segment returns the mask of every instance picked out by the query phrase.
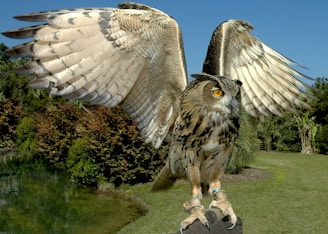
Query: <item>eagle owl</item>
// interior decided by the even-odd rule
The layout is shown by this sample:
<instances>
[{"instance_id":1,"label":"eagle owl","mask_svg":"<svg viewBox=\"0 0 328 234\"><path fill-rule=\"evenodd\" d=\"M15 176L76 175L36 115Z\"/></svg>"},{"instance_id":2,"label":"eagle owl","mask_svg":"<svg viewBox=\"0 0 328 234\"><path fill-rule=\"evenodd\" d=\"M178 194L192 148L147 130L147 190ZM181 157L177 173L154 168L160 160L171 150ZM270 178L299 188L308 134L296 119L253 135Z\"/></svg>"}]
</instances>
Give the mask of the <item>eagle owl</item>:
<instances>
[{"instance_id":1,"label":"eagle owl","mask_svg":"<svg viewBox=\"0 0 328 234\"><path fill-rule=\"evenodd\" d=\"M109 107L120 105L136 122L142 137L157 149L168 135L171 143L167 162L152 186L154 190L172 185L176 178L185 177L191 182L191 198L184 203L184 208L191 215L180 223L183 230L197 219L206 225L207 221L203 210L201 184L208 184L213 200L209 206L220 209L229 217L233 228L238 220L225 193L221 188L220 178L227 166L238 130L241 105L251 115L281 115L285 110L294 111L295 107L310 108L304 100L312 97L303 91L307 87L299 78L306 76L298 72L289 65L298 65L269 47L249 33L253 28L250 23L240 20L228 20L219 25L213 33L203 67L203 73L194 75L195 81L188 84L181 34L178 24L174 19L161 11L141 4L128 2L120 4L118 8L95 8L48 11L16 16L17 19L34 22L45 21L44 24L3 32L4 35L15 38L26 38L33 37L33 41L13 47L6 52L9 56L30 58L27 62L16 69L16 73L33 75L29 86L36 88L46 88L51 95L59 95L69 99L75 99Z\"/></svg>"}]
</instances>

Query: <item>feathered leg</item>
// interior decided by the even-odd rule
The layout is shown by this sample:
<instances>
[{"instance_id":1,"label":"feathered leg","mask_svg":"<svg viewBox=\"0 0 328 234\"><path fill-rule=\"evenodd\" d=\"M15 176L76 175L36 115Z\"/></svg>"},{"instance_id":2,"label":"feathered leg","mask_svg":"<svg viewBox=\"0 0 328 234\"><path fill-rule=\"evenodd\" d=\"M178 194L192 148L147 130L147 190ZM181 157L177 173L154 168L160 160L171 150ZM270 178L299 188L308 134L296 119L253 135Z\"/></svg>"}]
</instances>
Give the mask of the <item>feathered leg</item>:
<instances>
[{"instance_id":1,"label":"feathered leg","mask_svg":"<svg viewBox=\"0 0 328 234\"><path fill-rule=\"evenodd\" d=\"M189 179L191 183L191 187L192 191L191 192L192 198L183 204L185 211L189 212L190 216L181 222L180 226L181 228L180 230L181 232L198 219L200 222L207 226L208 226L208 222L205 216L205 210L203 205L202 204L202 193L201 189L200 172L198 167L196 166L191 166L189 173Z\"/></svg>"},{"instance_id":2,"label":"feathered leg","mask_svg":"<svg viewBox=\"0 0 328 234\"><path fill-rule=\"evenodd\" d=\"M174 183L176 179L172 174L169 168L168 164L166 164L157 176L152 185L151 190L155 192L155 191L164 190L170 188Z\"/></svg>"},{"instance_id":3,"label":"feathered leg","mask_svg":"<svg viewBox=\"0 0 328 234\"><path fill-rule=\"evenodd\" d=\"M232 224L232 226L228 228L231 229L232 229L236 226L237 222L237 217L234 212L230 203L227 198L226 194L224 190L221 190L221 182L218 180L215 181L210 183L209 190L209 192L214 198L210 205L210 208L220 208L224 216L230 215L230 221Z\"/></svg>"}]
</instances>

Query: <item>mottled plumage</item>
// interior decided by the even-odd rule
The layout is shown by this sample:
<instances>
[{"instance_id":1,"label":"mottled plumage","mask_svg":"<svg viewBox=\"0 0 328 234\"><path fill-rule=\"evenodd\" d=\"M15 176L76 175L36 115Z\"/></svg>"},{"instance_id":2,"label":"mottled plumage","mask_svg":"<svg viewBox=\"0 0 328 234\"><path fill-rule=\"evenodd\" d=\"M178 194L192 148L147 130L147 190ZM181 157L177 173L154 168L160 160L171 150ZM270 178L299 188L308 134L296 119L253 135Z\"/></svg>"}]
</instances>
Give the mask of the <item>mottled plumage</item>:
<instances>
[{"instance_id":1,"label":"mottled plumage","mask_svg":"<svg viewBox=\"0 0 328 234\"><path fill-rule=\"evenodd\" d=\"M223 174L228 164L232 150L234 145L234 141L237 136L240 123L239 119L241 106L240 99L240 90L241 82L238 80L235 81L224 77L212 76L204 73L192 75L197 79L189 84L181 97L179 114L175 122L173 130L167 163L158 176L153 185L152 190L156 190L167 187L173 184L176 179L181 178L186 178L191 182L192 199L184 204L185 210L193 215L181 223L181 227L184 229L196 219L200 219L205 225L207 222L204 214L204 209L201 204L202 194L201 184L209 185L209 191L216 198L224 192L221 188L220 182L220 178ZM225 215L230 215L233 226L236 224L237 218L232 209L228 210L225 207L217 206L214 200L210 206L221 208ZM224 204L231 208L230 204L226 199Z\"/></svg>"},{"instance_id":2,"label":"mottled plumage","mask_svg":"<svg viewBox=\"0 0 328 234\"><path fill-rule=\"evenodd\" d=\"M235 138L238 134L240 110L242 105L251 115L279 115L286 110L294 111L296 107L310 108L305 101L310 96L304 92L305 85L297 77L306 77L289 66L297 64L267 46L249 33L252 27L249 23L239 20L229 20L221 24L214 32L208 48L202 74L194 75L196 80L188 84L180 29L174 19L159 10L138 3L121 3L118 8L96 8L49 11L18 16L17 19L28 21L45 21L45 24L5 32L4 35L15 38L25 38L32 37L33 41L9 49L6 53L13 57L29 57L29 61L17 69L17 73L34 75L29 85L36 88L45 88L53 95L59 95L69 99L76 99L110 107L121 105L137 123L141 135L157 149L168 135L172 135L167 163L153 184L153 191L171 185L177 177L187 177L191 183L193 197L184 204L185 210L192 214L180 224L184 229L197 219L206 224L202 202L201 183L208 184L210 193L214 198L210 206L219 208L229 217L234 227L237 220L225 193L221 188L220 179L229 161Z\"/></svg>"},{"instance_id":3,"label":"mottled plumage","mask_svg":"<svg viewBox=\"0 0 328 234\"><path fill-rule=\"evenodd\" d=\"M169 164L172 173L178 177L188 177L188 168L196 164L200 170L202 178L202 182L209 184L210 177L216 172L221 176L226 168L229 158L225 155L220 154L230 154L234 140L238 133L239 126L240 106L240 87L241 83L238 81L233 81L228 78L202 75L203 80L195 80L186 89L181 99L179 114L175 122L171 142L169 154ZM222 92L220 96L216 96L212 93L218 89Z\"/></svg>"}]
</instances>

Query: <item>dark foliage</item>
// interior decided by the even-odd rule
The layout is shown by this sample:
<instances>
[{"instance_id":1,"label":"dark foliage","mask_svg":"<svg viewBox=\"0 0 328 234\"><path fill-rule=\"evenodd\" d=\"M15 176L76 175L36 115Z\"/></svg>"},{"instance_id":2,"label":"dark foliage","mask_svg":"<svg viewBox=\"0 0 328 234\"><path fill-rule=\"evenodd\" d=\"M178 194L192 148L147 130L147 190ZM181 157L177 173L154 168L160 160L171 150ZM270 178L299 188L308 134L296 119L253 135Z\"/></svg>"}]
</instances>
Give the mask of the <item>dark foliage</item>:
<instances>
[{"instance_id":1,"label":"dark foliage","mask_svg":"<svg viewBox=\"0 0 328 234\"><path fill-rule=\"evenodd\" d=\"M328 124L328 78L318 78L313 86L318 89L314 93L315 97L316 95L317 100L314 101L313 106L313 116L315 116L317 122L324 125L324 124Z\"/></svg>"},{"instance_id":2,"label":"dark foliage","mask_svg":"<svg viewBox=\"0 0 328 234\"><path fill-rule=\"evenodd\" d=\"M0 103L0 114L1 112L0 119L0 147L1 149L6 151L15 147L16 133L16 128L18 124L19 120L22 116L23 114L21 105L16 105L12 102L10 101L6 101L8 102Z\"/></svg>"},{"instance_id":3,"label":"dark foliage","mask_svg":"<svg viewBox=\"0 0 328 234\"><path fill-rule=\"evenodd\" d=\"M262 116L259 121L257 127L257 131L258 137L261 141L261 146L262 150L272 151L272 150L276 151L293 152L300 152L301 148L301 143L297 126L297 124L292 113L286 113L285 115L281 116L266 117Z\"/></svg>"},{"instance_id":4,"label":"dark foliage","mask_svg":"<svg viewBox=\"0 0 328 234\"><path fill-rule=\"evenodd\" d=\"M328 78L318 78L313 86L319 89L315 91L314 94L317 98L312 104L313 108L313 112L312 114L315 118L315 122L318 123L318 130L315 141L316 142L315 146L318 151L323 154L328 154L328 136L327 138L328 132Z\"/></svg>"},{"instance_id":5,"label":"dark foliage","mask_svg":"<svg viewBox=\"0 0 328 234\"><path fill-rule=\"evenodd\" d=\"M256 151L257 153L260 146L260 142L257 138L257 134L254 130L256 127L256 120L251 116L247 114L245 110L242 110L241 120L241 124L238 136L235 142L235 146L234 146L232 155L230 161L226 170L226 173L231 174L235 174L239 173L242 169L254 159Z\"/></svg>"},{"instance_id":6,"label":"dark foliage","mask_svg":"<svg viewBox=\"0 0 328 234\"><path fill-rule=\"evenodd\" d=\"M44 112L23 119L18 126L19 131L17 143L21 153L45 159L52 167L63 169L67 169L73 181L79 184L92 186L103 180L111 182L117 185L124 183L133 184L147 182L151 181L163 164L167 153L167 147L165 146L159 150L155 150L149 144L145 144L140 136L135 124L124 111L119 108L113 108L111 109L100 106L94 106L90 105L87 112L81 109L74 103L67 103L63 104L49 104Z\"/></svg>"},{"instance_id":7,"label":"dark foliage","mask_svg":"<svg viewBox=\"0 0 328 234\"><path fill-rule=\"evenodd\" d=\"M68 152L73 140L77 138L76 132L75 130L77 122L82 115L82 111L73 103L66 103L68 104L52 105L48 105L45 112L41 114L35 115L35 124L36 133L34 137L35 143L35 147L33 147L33 154L46 159L50 164L57 168L65 168L66 159Z\"/></svg>"},{"instance_id":8,"label":"dark foliage","mask_svg":"<svg viewBox=\"0 0 328 234\"><path fill-rule=\"evenodd\" d=\"M143 140L140 136L135 124L124 111L119 108L106 108L102 106L91 106L86 114L82 117L77 126L76 132L81 137L74 142L70 150L67 165L75 180L83 184L90 182L95 182L95 178L91 178L93 173L100 179L105 179L117 185L124 183L134 184L148 182L154 178L162 166L167 154L167 146L164 146L158 150L153 149L150 144L145 144Z\"/></svg>"}]
</instances>

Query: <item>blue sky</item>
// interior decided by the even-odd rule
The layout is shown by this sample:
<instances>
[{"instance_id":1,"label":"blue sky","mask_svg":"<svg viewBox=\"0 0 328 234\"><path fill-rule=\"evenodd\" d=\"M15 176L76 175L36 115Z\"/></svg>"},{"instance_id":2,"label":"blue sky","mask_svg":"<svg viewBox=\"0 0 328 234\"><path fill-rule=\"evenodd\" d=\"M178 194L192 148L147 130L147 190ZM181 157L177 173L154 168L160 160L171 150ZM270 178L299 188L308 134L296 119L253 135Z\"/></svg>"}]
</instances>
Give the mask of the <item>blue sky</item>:
<instances>
[{"instance_id":1,"label":"blue sky","mask_svg":"<svg viewBox=\"0 0 328 234\"><path fill-rule=\"evenodd\" d=\"M193 1L181 0L174 1L164 0L140 0L139 2L146 4L159 9L174 17L180 25L183 36L187 64L188 74L197 73L201 72L203 63L206 53L208 44L214 29L222 22L229 19L237 19L246 20L253 24L254 28L253 34L265 43L279 52L298 63L309 69L297 69L307 75L314 78L321 77L328 77L328 1L324 0L314 0L310 1L302 0L298 1L278 0L271 1L255 0L236 0L232 1L214 0ZM70 8L91 7L116 7L120 1L114 0L88 0L71 1L67 0L39 1L32 1L10 0L0 10L0 32L29 25L31 25L24 22L13 19L12 16L39 11ZM0 41L9 47L21 43L21 40L9 39L1 35Z\"/></svg>"}]
</instances>

